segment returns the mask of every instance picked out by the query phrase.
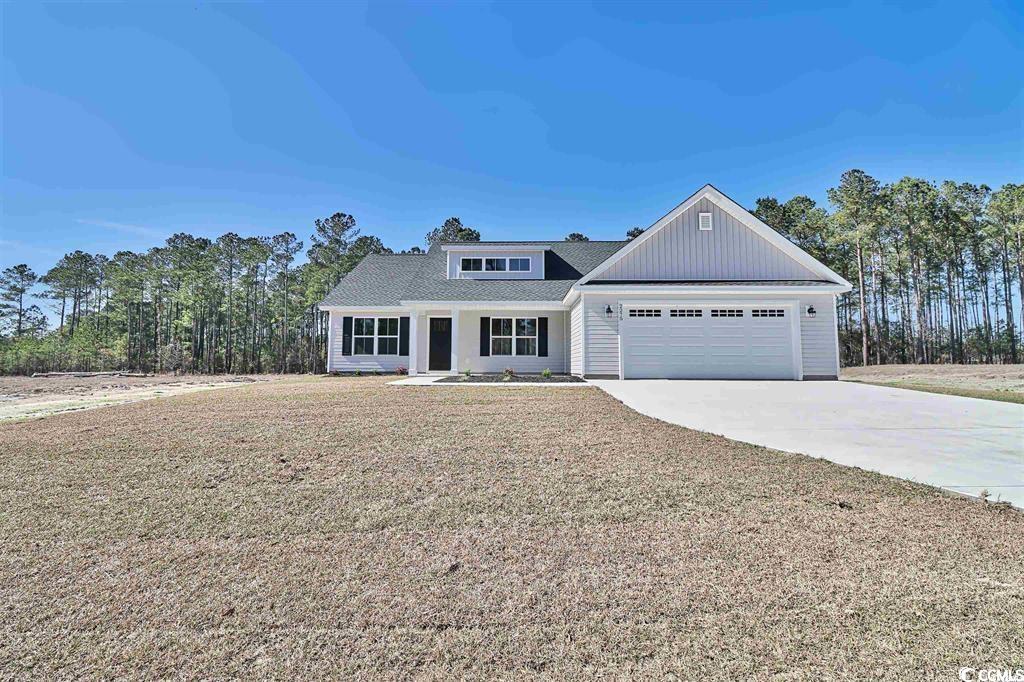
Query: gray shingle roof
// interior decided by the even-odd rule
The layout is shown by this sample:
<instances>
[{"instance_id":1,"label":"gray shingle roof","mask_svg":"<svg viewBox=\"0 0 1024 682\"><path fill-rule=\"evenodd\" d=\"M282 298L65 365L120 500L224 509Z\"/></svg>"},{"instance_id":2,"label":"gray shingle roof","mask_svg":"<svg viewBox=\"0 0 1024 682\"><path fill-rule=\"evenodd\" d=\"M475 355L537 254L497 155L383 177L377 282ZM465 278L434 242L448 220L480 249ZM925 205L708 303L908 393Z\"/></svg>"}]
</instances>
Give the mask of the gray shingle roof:
<instances>
[{"instance_id":1,"label":"gray shingle roof","mask_svg":"<svg viewBox=\"0 0 1024 682\"><path fill-rule=\"evenodd\" d=\"M366 256L326 297L320 305L349 306L398 306L402 298L402 294L409 283L419 272L428 256L420 254L374 254Z\"/></svg>"},{"instance_id":2,"label":"gray shingle roof","mask_svg":"<svg viewBox=\"0 0 1024 682\"><path fill-rule=\"evenodd\" d=\"M767 285L784 287L789 286L836 286L835 282L816 280L592 280L581 286L584 287L610 285L634 285L675 286L681 285L694 286L730 286L753 285Z\"/></svg>"},{"instance_id":3,"label":"gray shingle roof","mask_svg":"<svg viewBox=\"0 0 1024 682\"><path fill-rule=\"evenodd\" d=\"M447 255L438 245L432 246L426 255L415 254L371 255L363 259L327 296L320 305L347 306L395 306L404 301L561 301L575 282L621 248L626 241L557 242L483 242L498 245L551 246L545 253L545 280L493 280L447 279Z\"/></svg>"}]
</instances>

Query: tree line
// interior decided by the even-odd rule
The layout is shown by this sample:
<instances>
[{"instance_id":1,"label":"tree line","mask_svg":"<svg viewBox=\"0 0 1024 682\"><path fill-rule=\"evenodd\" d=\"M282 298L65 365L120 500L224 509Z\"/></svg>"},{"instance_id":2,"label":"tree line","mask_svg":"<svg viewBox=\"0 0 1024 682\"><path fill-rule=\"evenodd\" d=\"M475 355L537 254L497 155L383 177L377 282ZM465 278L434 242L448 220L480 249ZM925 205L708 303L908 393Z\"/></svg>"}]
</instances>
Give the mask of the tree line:
<instances>
[{"instance_id":1,"label":"tree line","mask_svg":"<svg viewBox=\"0 0 1024 682\"><path fill-rule=\"evenodd\" d=\"M854 284L853 292L839 300L840 353L843 366L900 363L1018 363L1021 356L1020 322L1024 319L1024 185L1007 184L994 192L989 186L945 181L939 184L910 176L886 185L860 170L844 172L837 187L827 190L831 213L804 195L781 202L773 197L758 198L753 213Z\"/></svg>"},{"instance_id":2,"label":"tree line","mask_svg":"<svg viewBox=\"0 0 1024 682\"><path fill-rule=\"evenodd\" d=\"M341 212L315 222L302 265L295 262L306 244L289 231L270 237L243 237L230 232L214 240L183 233L173 234L163 245L141 253L120 250L111 257L78 251L68 254L40 277L24 264L5 269L0 276L0 373L126 369L150 372L178 371L196 373L324 372L326 359L327 317L316 305L367 254L392 252L377 236L360 234L353 216ZM478 234L453 217L427 235L427 241L480 238ZM33 294L51 307L52 326L38 304L30 303ZM418 246L407 252L424 252Z\"/></svg>"},{"instance_id":3,"label":"tree line","mask_svg":"<svg viewBox=\"0 0 1024 682\"><path fill-rule=\"evenodd\" d=\"M327 319L316 305L367 254L392 252L377 236L360 234L355 217L341 212L315 221L302 264L296 260L306 244L289 231L270 237L242 237L232 232L213 240L179 232L145 253L121 251L111 256L74 251L40 276L22 263L0 273L0 373L122 369L203 373L324 372L326 365ZM754 214L854 284L854 291L839 300L840 353L842 365L901 363L1017 363L1021 355L1024 284L1024 185L1007 184L995 192L986 186L948 181L938 184L909 176L886 186L860 170L850 170L828 191L829 209L802 195L782 201L772 197L757 198ZM453 217L426 234L426 243L480 240L480 233ZM53 324L33 298L49 306ZM643 230L631 227L625 238L636 238ZM587 240L582 233L571 233L566 240Z\"/></svg>"}]
</instances>

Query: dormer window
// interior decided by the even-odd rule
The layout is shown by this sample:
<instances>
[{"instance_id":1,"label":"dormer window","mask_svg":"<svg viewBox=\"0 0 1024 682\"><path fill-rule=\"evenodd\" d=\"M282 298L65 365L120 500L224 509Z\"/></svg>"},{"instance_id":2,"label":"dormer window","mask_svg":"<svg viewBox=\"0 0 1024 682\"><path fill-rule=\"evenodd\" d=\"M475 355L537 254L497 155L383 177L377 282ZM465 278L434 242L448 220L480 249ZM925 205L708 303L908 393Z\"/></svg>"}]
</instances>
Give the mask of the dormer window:
<instances>
[{"instance_id":1,"label":"dormer window","mask_svg":"<svg viewBox=\"0 0 1024 682\"><path fill-rule=\"evenodd\" d=\"M517 257L515 258L509 258L508 263L508 270L514 272L530 272L531 268L531 259L528 257Z\"/></svg>"},{"instance_id":2,"label":"dormer window","mask_svg":"<svg viewBox=\"0 0 1024 682\"><path fill-rule=\"evenodd\" d=\"M479 258L462 258L461 261L460 268L462 272L478 272L482 271L483 259Z\"/></svg>"},{"instance_id":3,"label":"dormer window","mask_svg":"<svg viewBox=\"0 0 1024 682\"><path fill-rule=\"evenodd\" d=\"M508 260L505 258L485 258L485 271L490 272L504 272L507 268L506 264Z\"/></svg>"}]
</instances>

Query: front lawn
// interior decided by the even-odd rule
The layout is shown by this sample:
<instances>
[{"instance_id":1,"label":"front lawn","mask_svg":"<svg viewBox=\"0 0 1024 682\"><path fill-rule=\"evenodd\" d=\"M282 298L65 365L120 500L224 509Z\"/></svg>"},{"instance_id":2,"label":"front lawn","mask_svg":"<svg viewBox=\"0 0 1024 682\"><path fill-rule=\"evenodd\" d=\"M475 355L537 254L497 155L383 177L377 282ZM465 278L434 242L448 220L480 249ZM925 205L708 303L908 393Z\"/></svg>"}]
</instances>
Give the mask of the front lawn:
<instances>
[{"instance_id":1,"label":"front lawn","mask_svg":"<svg viewBox=\"0 0 1024 682\"><path fill-rule=\"evenodd\" d=\"M597 389L388 386L391 377L332 378L310 376L0 425L0 596L3 606L2 677L28 676L478 676L761 678L790 672L786 679L954 677L960 666L1020 667L1024 641L1024 514L891 478L687 430L640 416Z\"/></svg>"}]
</instances>

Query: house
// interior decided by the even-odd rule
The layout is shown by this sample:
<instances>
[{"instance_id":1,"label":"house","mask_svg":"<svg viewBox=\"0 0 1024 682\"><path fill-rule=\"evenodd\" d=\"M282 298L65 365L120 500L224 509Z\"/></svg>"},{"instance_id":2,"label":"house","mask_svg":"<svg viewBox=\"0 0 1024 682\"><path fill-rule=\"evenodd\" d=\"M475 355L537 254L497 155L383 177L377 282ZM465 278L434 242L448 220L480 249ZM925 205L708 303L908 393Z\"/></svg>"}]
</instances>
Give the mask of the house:
<instances>
[{"instance_id":1,"label":"house","mask_svg":"<svg viewBox=\"0 0 1024 682\"><path fill-rule=\"evenodd\" d=\"M837 377L839 371L835 297L853 288L847 281L769 227L711 185L706 185L631 241L546 241L445 243L432 246L426 254L369 255L325 298L320 309L330 311L328 365L330 372L408 369L409 373L499 372L508 366L518 373L550 371L591 377L634 378L820 379Z\"/></svg>"}]
</instances>

